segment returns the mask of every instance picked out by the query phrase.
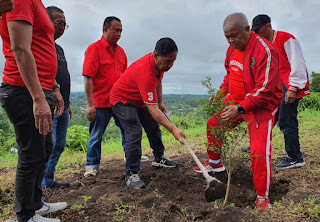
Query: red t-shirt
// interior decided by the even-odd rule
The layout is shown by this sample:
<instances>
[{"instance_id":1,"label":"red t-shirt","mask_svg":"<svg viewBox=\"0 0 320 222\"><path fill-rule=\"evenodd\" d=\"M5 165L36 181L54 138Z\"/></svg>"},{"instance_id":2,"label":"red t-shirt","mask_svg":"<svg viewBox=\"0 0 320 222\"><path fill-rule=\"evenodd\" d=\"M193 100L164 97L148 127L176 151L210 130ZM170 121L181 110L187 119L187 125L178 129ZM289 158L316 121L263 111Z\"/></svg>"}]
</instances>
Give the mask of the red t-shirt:
<instances>
[{"instance_id":1,"label":"red t-shirt","mask_svg":"<svg viewBox=\"0 0 320 222\"><path fill-rule=\"evenodd\" d=\"M113 106L120 101L124 104L129 103L134 106L144 108L142 107L146 107L146 104L158 104L157 87L163 77L164 72L159 73L157 69L153 58L153 54L149 53L132 64L128 68L114 85L111 91L110 101Z\"/></svg>"},{"instance_id":2,"label":"red t-shirt","mask_svg":"<svg viewBox=\"0 0 320 222\"><path fill-rule=\"evenodd\" d=\"M38 76L42 88L49 90L52 90L57 70L57 58L54 41L54 28L45 8L40 0L14 0L14 9L10 12L3 15L0 21L0 32L3 43L3 50L6 60L3 75L3 82L16 86L25 86L18 69L13 52L11 50L10 38L8 33L7 22L20 20L25 21L31 24L33 31L31 49L36 63Z\"/></svg>"},{"instance_id":3,"label":"red t-shirt","mask_svg":"<svg viewBox=\"0 0 320 222\"><path fill-rule=\"evenodd\" d=\"M229 87L229 91L232 98L237 103L239 103L243 101L246 95L244 87L243 76L243 51L237 50L239 49L234 49L230 57L230 64L229 69L230 67Z\"/></svg>"},{"instance_id":4,"label":"red t-shirt","mask_svg":"<svg viewBox=\"0 0 320 222\"><path fill-rule=\"evenodd\" d=\"M100 40L90 45L87 49L85 53L83 68L83 75L88 76L93 78L93 100L95 108L107 108L111 107L110 102L110 92L114 84L119 78L124 71L126 70L127 66L127 59L126 55L124 51L121 47L117 45L114 49L114 55L112 54L109 43L102 36Z\"/></svg>"}]
</instances>

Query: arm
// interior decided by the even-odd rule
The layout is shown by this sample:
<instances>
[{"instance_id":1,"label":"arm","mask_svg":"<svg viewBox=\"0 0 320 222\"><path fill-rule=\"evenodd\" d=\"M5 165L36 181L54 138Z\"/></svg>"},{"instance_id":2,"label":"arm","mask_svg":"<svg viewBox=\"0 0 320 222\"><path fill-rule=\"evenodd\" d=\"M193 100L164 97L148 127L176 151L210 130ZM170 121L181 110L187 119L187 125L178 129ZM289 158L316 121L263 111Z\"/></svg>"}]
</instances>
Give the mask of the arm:
<instances>
[{"instance_id":1,"label":"arm","mask_svg":"<svg viewBox=\"0 0 320 222\"><path fill-rule=\"evenodd\" d=\"M289 38L284 45L284 48L287 55L288 60L290 64L291 70L289 77L289 83L288 90L286 93L285 98L285 102L288 103L292 103L295 101L296 97L296 93L298 89L303 89L306 85L308 81L308 77L306 65L302 51L302 50L297 40L293 38Z\"/></svg>"},{"instance_id":2,"label":"arm","mask_svg":"<svg viewBox=\"0 0 320 222\"><path fill-rule=\"evenodd\" d=\"M85 88L85 93L87 104L86 115L88 120L91 122L95 119L96 111L95 106L94 108L93 97L93 78L88 76L84 76Z\"/></svg>"},{"instance_id":3,"label":"arm","mask_svg":"<svg viewBox=\"0 0 320 222\"><path fill-rule=\"evenodd\" d=\"M163 101L162 86L162 82L160 82L157 87L158 104L158 106L161 111L163 111L167 112L166 108Z\"/></svg>"},{"instance_id":4,"label":"arm","mask_svg":"<svg viewBox=\"0 0 320 222\"><path fill-rule=\"evenodd\" d=\"M21 76L32 98L33 102L33 110L35 121L35 125L38 130L39 128L39 133L45 135L49 132L51 132L52 126L52 118L51 111L39 81L35 60L31 50L32 36L33 33L31 24L25 21L11 21L7 22L11 45L11 49L15 57L16 62Z\"/></svg>"},{"instance_id":5,"label":"arm","mask_svg":"<svg viewBox=\"0 0 320 222\"><path fill-rule=\"evenodd\" d=\"M14 3L13 0L0 0L0 16L8 12L12 11L14 7Z\"/></svg>"},{"instance_id":6,"label":"arm","mask_svg":"<svg viewBox=\"0 0 320 222\"><path fill-rule=\"evenodd\" d=\"M176 140L180 140L178 141L183 144L182 136L183 137L185 138L185 135L183 131L173 125L165 116L161 111L158 106L157 104L147 104L147 107L154 120L165 127L168 131L172 133Z\"/></svg>"},{"instance_id":7,"label":"arm","mask_svg":"<svg viewBox=\"0 0 320 222\"><path fill-rule=\"evenodd\" d=\"M59 88L55 88L52 90L54 97L55 101L54 102L54 115L61 116L64 110L64 101ZM54 85L58 85L57 81L55 79Z\"/></svg>"}]
</instances>

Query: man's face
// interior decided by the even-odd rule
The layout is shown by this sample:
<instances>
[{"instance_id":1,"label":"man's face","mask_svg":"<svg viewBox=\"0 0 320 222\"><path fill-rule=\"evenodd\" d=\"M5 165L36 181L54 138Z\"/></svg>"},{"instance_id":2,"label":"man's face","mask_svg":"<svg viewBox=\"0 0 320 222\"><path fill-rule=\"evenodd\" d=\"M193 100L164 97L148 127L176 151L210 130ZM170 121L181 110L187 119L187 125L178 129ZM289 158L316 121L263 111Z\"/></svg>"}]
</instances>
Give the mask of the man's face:
<instances>
[{"instance_id":1,"label":"man's face","mask_svg":"<svg viewBox=\"0 0 320 222\"><path fill-rule=\"evenodd\" d=\"M233 47L240 50L244 50L250 38L250 30L248 25L245 30L241 30L237 27L235 27L231 29L228 31L224 32L224 34L228 43Z\"/></svg>"},{"instance_id":2,"label":"man's face","mask_svg":"<svg viewBox=\"0 0 320 222\"><path fill-rule=\"evenodd\" d=\"M52 22L54 26L55 32L54 34L54 38L55 40L62 36L65 30L66 22L65 17L62 13L55 11L54 10L53 15L54 18Z\"/></svg>"},{"instance_id":3,"label":"man's face","mask_svg":"<svg viewBox=\"0 0 320 222\"><path fill-rule=\"evenodd\" d=\"M166 72L167 71L173 66L175 59L176 61L177 53L178 53L177 51L169 53L167 56L161 56L157 53L155 51L154 56L154 58L157 69L160 71Z\"/></svg>"},{"instance_id":4,"label":"man's face","mask_svg":"<svg viewBox=\"0 0 320 222\"><path fill-rule=\"evenodd\" d=\"M107 27L104 28L105 36L106 39L108 43L112 45L116 44L121 37L122 29L122 25L119 21L115 20L114 19L111 23L110 27L107 28Z\"/></svg>"},{"instance_id":5,"label":"man's face","mask_svg":"<svg viewBox=\"0 0 320 222\"><path fill-rule=\"evenodd\" d=\"M258 35L267 39L268 37L268 32L269 34L268 29L268 24L264 24L255 31L254 32Z\"/></svg>"}]
</instances>

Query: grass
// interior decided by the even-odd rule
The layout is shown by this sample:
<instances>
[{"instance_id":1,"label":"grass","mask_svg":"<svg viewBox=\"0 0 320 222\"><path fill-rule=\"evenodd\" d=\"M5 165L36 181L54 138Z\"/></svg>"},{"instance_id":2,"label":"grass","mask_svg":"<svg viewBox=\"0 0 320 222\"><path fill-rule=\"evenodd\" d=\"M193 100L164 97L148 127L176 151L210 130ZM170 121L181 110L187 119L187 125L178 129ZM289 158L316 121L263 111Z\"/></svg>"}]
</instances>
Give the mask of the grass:
<instances>
[{"instance_id":1,"label":"grass","mask_svg":"<svg viewBox=\"0 0 320 222\"><path fill-rule=\"evenodd\" d=\"M320 112L311 110L306 110L299 113L299 124L301 149L306 156L307 164L302 174L312 175L316 178L320 172L319 132L320 134ZM279 219L279 221L288 221L292 218L296 217L303 218L307 216L309 218L319 219L320 203L320 193L318 189L315 195L297 203L290 200L281 200L277 202L273 202L270 212L270 219ZM0 213L0 217L4 216L12 212L14 203L13 198L13 192L15 173L15 168L17 161L17 154L9 154L0 156L0 191L6 191L0 194L0 202L1 208ZM76 152L66 148L61 157L57 166L56 176L62 180L63 177L70 176L83 170L86 159L86 153L82 151ZM206 146L206 125L204 121L203 123L192 128L183 129L187 137L187 140L190 145L196 147L198 151L205 152ZM121 144L121 138L120 137L104 140L102 144L102 157L123 159L124 154ZM187 153L186 147L182 145L168 132L162 128L163 143L165 144L167 155L176 155L180 153ZM284 142L283 135L278 126L274 126L272 146L273 147L272 158L277 159L285 155ZM135 208L119 203L115 220L122 221L122 215L129 213ZM152 151L144 132L142 143L142 151L143 155L152 156ZM187 212L187 208L180 212L187 218L192 218L193 215ZM249 140L247 137L240 146L249 146ZM212 204L214 208L220 208L221 202L217 201ZM313 187L306 180L304 183L306 187L301 187L302 190L308 187ZM81 210L81 205L71 207L75 210ZM161 198L161 196L156 189L153 194Z\"/></svg>"}]
</instances>

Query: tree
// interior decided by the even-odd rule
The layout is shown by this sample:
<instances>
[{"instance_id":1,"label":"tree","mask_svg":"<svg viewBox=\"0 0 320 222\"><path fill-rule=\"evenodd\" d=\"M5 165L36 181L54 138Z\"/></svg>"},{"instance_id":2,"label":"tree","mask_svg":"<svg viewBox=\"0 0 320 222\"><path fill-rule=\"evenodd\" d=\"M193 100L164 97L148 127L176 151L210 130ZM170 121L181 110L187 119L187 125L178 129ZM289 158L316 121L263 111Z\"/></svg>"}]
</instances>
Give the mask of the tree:
<instances>
[{"instance_id":1,"label":"tree","mask_svg":"<svg viewBox=\"0 0 320 222\"><path fill-rule=\"evenodd\" d=\"M312 80L310 86L310 90L313 92L320 92L320 73L312 72L311 76L312 78Z\"/></svg>"}]
</instances>

